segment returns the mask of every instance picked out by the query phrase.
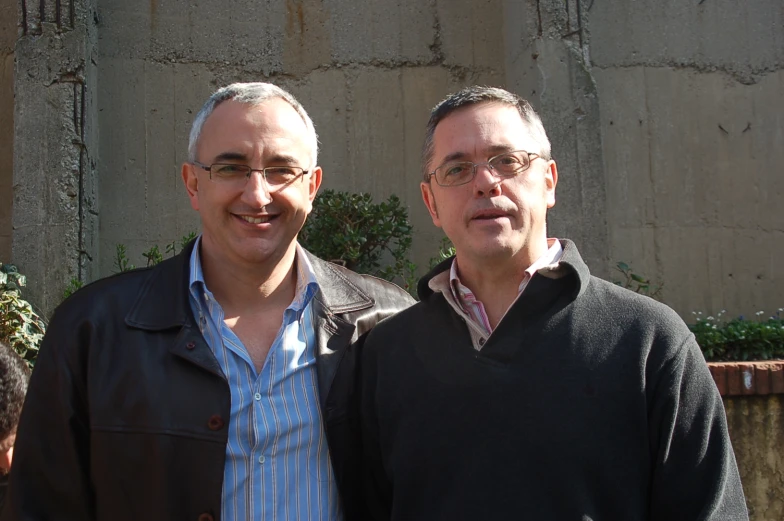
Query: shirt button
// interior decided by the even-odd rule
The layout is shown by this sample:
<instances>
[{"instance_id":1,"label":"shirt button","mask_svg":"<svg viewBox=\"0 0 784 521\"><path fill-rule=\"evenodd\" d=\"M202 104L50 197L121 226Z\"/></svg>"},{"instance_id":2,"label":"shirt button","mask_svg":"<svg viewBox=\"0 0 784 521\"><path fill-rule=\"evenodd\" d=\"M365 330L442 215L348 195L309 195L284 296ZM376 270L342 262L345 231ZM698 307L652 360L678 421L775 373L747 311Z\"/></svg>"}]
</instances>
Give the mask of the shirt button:
<instances>
[{"instance_id":1,"label":"shirt button","mask_svg":"<svg viewBox=\"0 0 784 521\"><path fill-rule=\"evenodd\" d=\"M215 431L220 430L224 425L224 420L218 415L214 415L208 419L208 429Z\"/></svg>"},{"instance_id":2,"label":"shirt button","mask_svg":"<svg viewBox=\"0 0 784 521\"><path fill-rule=\"evenodd\" d=\"M484 338L480 338L478 342L479 345L482 346L485 344L485 340Z\"/></svg>"},{"instance_id":3,"label":"shirt button","mask_svg":"<svg viewBox=\"0 0 784 521\"><path fill-rule=\"evenodd\" d=\"M260 400L261 398L261 394L259 393L255 393L254 395L254 399L256 400Z\"/></svg>"},{"instance_id":4,"label":"shirt button","mask_svg":"<svg viewBox=\"0 0 784 521\"><path fill-rule=\"evenodd\" d=\"M265 461L266 460L264 455L260 455L262 456L259 456L258 460L260 464L263 464Z\"/></svg>"}]
</instances>

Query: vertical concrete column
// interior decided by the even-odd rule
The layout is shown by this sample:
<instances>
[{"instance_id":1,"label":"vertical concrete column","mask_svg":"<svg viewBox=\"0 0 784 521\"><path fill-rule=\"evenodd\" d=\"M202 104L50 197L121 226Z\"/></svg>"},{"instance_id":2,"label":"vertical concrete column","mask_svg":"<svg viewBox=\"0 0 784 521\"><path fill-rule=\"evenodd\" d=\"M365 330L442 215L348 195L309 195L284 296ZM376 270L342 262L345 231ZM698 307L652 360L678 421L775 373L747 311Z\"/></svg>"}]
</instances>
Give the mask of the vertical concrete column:
<instances>
[{"instance_id":1,"label":"vertical concrete column","mask_svg":"<svg viewBox=\"0 0 784 521\"><path fill-rule=\"evenodd\" d=\"M21 34L16 44L13 178L12 237L11 258L28 277L28 299L48 315L62 299L63 292L71 277L86 281L94 258L96 229L93 209L95 205L92 160L90 152L93 148L91 97L95 81L93 71L94 9L90 2L81 0L43 0L39 2L21 1Z\"/></svg>"},{"instance_id":2,"label":"vertical concrete column","mask_svg":"<svg viewBox=\"0 0 784 521\"><path fill-rule=\"evenodd\" d=\"M586 18L586 3L579 0L505 0L506 71L508 87L530 101L542 118L552 146L553 157L558 165L559 179L556 191L556 205L548 215L548 235L573 239L594 274L603 277L609 275L609 250L604 167L598 95L590 64L590 38Z\"/></svg>"},{"instance_id":3,"label":"vertical concrete column","mask_svg":"<svg viewBox=\"0 0 784 521\"><path fill-rule=\"evenodd\" d=\"M19 17L18 5L16 0L0 0L0 262L9 262L11 254L12 226L13 145L14 76L13 72L15 43L17 38L17 21Z\"/></svg>"}]
</instances>

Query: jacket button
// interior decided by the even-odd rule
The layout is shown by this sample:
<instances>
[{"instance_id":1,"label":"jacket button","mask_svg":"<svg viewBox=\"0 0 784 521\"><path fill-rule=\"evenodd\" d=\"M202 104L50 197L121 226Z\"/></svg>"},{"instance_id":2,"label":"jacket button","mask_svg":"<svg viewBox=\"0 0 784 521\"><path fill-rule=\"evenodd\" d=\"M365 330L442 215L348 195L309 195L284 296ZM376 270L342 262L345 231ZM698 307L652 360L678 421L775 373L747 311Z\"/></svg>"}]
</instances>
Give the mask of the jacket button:
<instances>
[{"instance_id":1,"label":"jacket button","mask_svg":"<svg viewBox=\"0 0 784 521\"><path fill-rule=\"evenodd\" d=\"M214 521L214 517L211 514L207 513L203 513L199 515L198 520L199 521Z\"/></svg>"},{"instance_id":2,"label":"jacket button","mask_svg":"<svg viewBox=\"0 0 784 521\"><path fill-rule=\"evenodd\" d=\"M215 431L220 430L224 425L224 420L218 415L214 415L209 418L208 423L208 429Z\"/></svg>"},{"instance_id":3,"label":"jacket button","mask_svg":"<svg viewBox=\"0 0 784 521\"><path fill-rule=\"evenodd\" d=\"M186 349L190 350L194 349L196 345L195 342L188 342L186 345Z\"/></svg>"}]
</instances>

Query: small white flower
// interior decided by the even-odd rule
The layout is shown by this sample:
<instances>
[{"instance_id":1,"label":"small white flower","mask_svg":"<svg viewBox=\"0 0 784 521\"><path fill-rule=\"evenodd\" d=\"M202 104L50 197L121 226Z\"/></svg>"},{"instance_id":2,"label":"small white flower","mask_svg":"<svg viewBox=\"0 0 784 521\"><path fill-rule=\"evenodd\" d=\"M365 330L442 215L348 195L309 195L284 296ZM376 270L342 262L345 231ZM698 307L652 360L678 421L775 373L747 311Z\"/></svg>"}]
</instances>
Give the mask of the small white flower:
<instances>
[{"instance_id":1,"label":"small white flower","mask_svg":"<svg viewBox=\"0 0 784 521\"><path fill-rule=\"evenodd\" d=\"M713 321L714 319L714 317L713 316L709 316L705 319L708 321Z\"/></svg>"}]
</instances>

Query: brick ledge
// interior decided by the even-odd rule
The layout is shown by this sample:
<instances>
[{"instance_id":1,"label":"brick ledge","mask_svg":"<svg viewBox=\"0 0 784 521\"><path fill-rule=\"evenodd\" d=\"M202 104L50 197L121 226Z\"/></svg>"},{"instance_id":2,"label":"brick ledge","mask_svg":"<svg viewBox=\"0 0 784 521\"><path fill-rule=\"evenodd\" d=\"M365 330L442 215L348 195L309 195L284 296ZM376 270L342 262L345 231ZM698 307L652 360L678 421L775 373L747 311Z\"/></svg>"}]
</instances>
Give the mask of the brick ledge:
<instances>
[{"instance_id":1,"label":"brick ledge","mask_svg":"<svg viewBox=\"0 0 784 521\"><path fill-rule=\"evenodd\" d=\"M784 394L784 360L777 360L773 361L725 362L709 362L708 366L719 391L722 396L762 395L777 394Z\"/></svg>"}]
</instances>

